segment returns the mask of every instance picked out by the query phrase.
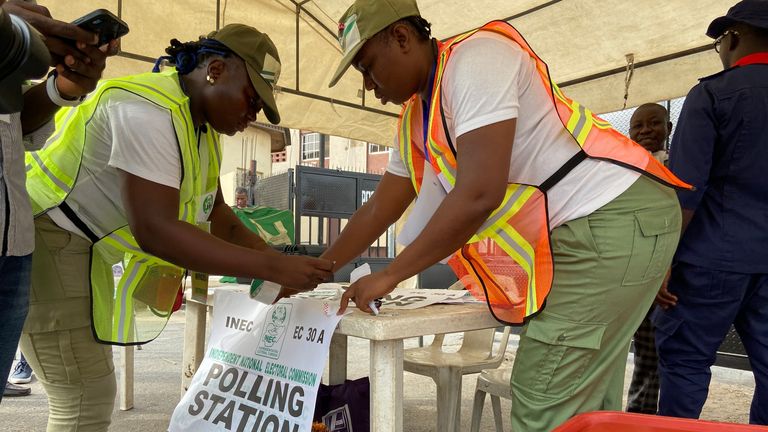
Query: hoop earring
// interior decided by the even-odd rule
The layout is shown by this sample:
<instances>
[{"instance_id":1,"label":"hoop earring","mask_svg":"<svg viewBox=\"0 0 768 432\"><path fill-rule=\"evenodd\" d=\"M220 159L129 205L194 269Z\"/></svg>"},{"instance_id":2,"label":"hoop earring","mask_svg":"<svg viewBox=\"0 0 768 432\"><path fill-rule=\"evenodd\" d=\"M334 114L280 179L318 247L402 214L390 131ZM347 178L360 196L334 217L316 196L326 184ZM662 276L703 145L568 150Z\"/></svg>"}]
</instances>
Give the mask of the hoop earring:
<instances>
[{"instance_id":1,"label":"hoop earring","mask_svg":"<svg viewBox=\"0 0 768 432\"><path fill-rule=\"evenodd\" d=\"M215 80L209 75L206 75L206 79L210 85L214 85Z\"/></svg>"}]
</instances>

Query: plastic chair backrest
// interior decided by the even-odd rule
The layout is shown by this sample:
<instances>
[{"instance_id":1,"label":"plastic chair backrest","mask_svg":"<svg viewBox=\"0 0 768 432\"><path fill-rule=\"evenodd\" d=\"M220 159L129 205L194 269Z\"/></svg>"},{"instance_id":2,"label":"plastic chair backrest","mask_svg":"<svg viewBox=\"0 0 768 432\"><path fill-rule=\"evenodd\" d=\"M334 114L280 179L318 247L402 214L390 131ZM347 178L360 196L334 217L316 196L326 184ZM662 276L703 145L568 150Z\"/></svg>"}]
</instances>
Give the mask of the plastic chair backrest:
<instances>
[{"instance_id":1,"label":"plastic chair backrest","mask_svg":"<svg viewBox=\"0 0 768 432\"><path fill-rule=\"evenodd\" d=\"M493 349L496 329L488 329L465 332L463 342L460 351L465 351L488 352L488 360L496 361L500 364L506 351L510 330L510 326L505 326L500 341L499 347L494 354Z\"/></svg>"},{"instance_id":2,"label":"plastic chair backrest","mask_svg":"<svg viewBox=\"0 0 768 432\"><path fill-rule=\"evenodd\" d=\"M446 264L439 263L429 267L418 274L418 280L417 285L419 288L432 289L445 289L457 281L457 277L451 268Z\"/></svg>"},{"instance_id":3,"label":"plastic chair backrest","mask_svg":"<svg viewBox=\"0 0 768 432\"><path fill-rule=\"evenodd\" d=\"M492 352L495 329L484 329L482 330L470 331L464 332L463 341L460 350L461 351L487 352L489 359L492 355Z\"/></svg>"},{"instance_id":4,"label":"plastic chair backrest","mask_svg":"<svg viewBox=\"0 0 768 432\"><path fill-rule=\"evenodd\" d=\"M464 332L462 344L458 352L476 352L487 353L487 358L491 361L501 363L507 346L510 332L510 327L506 325L502 334L498 350L494 354L493 349L496 329L487 329ZM442 351L445 334L436 334L430 346L432 350Z\"/></svg>"}]
</instances>

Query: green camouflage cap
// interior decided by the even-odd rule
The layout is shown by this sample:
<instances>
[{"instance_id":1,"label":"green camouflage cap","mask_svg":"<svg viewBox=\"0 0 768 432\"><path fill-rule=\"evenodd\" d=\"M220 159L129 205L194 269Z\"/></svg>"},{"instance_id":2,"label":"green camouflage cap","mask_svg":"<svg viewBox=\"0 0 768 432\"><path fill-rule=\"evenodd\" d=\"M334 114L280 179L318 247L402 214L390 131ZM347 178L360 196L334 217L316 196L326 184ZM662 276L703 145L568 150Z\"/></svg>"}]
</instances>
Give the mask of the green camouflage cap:
<instances>
[{"instance_id":1,"label":"green camouflage cap","mask_svg":"<svg viewBox=\"0 0 768 432\"><path fill-rule=\"evenodd\" d=\"M241 24L229 24L217 31L212 32L206 37L221 43L244 60L251 83L263 102L263 109L268 119L272 124L280 123L280 117L274 96L274 90L280 74L281 65L277 49L274 44L268 36L249 26Z\"/></svg>"},{"instance_id":2,"label":"green camouflage cap","mask_svg":"<svg viewBox=\"0 0 768 432\"><path fill-rule=\"evenodd\" d=\"M350 66L354 58L366 41L391 24L399 20L412 16L419 16L420 14L415 0L356 0L354 4L346 11L339 21L338 37L343 53L343 57L328 86L333 87Z\"/></svg>"}]
</instances>

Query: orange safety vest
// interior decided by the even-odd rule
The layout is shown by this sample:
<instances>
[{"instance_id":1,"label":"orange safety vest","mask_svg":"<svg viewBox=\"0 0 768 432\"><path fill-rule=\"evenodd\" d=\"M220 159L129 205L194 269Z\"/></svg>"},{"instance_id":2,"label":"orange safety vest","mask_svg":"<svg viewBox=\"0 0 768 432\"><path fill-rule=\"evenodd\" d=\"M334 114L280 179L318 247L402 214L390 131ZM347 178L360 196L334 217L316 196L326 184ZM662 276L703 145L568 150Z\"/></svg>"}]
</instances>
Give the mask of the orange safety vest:
<instances>
[{"instance_id":1,"label":"orange safety vest","mask_svg":"<svg viewBox=\"0 0 768 432\"><path fill-rule=\"evenodd\" d=\"M609 123L594 115L590 110L566 97L551 80L547 66L535 53L520 34L506 22L496 21L440 44L427 122L429 132L426 147L429 154L428 162L436 174L453 186L456 179L456 150L446 130L446 123L442 109L440 88L444 72L453 48L478 31L489 31L503 35L517 43L535 60L542 84L548 91L564 126L582 149L545 182L537 186L509 183L503 201L465 246L450 257L449 264L472 295L487 302L492 313L497 320L510 324L518 324L540 311L551 288L553 279L553 263L546 192L580 162L588 157L608 161L635 170L671 187L690 188L688 184L681 181L640 146L611 127ZM408 169L416 192L420 191L425 163L423 136L412 132L422 130L422 105L417 94L404 105L398 129L401 158Z\"/></svg>"}]
</instances>

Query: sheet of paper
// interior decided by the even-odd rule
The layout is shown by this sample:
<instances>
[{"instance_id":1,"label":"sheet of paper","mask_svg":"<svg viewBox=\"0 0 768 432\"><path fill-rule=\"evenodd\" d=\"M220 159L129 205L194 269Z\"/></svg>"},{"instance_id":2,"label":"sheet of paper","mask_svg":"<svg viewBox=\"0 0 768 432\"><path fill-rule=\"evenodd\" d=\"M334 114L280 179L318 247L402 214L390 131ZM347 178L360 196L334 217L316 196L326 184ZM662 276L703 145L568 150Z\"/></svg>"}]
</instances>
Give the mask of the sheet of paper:
<instances>
[{"instance_id":1,"label":"sheet of paper","mask_svg":"<svg viewBox=\"0 0 768 432\"><path fill-rule=\"evenodd\" d=\"M430 166L425 166L422 186L413 208L400 233L398 233L397 242L406 247L413 242L423 230L447 194Z\"/></svg>"},{"instance_id":2,"label":"sheet of paper","mask_svg":"<svg viewBox=\"0 0 768 432\"><path fill-rule=\"evenodd\" d=\"M442 303L452 300L457 303L466 295L466 291L444 290L434 289L396 289L382 299L382 311L397 309L404 310L417 309L438 303Z\"/></svg>"},{"instance_id":3,"label":"sheet of paper","mask_svg":"<svg viewBox=\"0 0 768 432\"><path fill-rule=\"evenodd\" d=\"M354 269L350 274L350 284L354 284L358 280L363 277L371 274L370 264L366 263Z\"/></svg>"},{"instance_id":4,"label":"sheet of paper","mask_svg":"<svg viewBox=\"0 0 768 432\"><path fill-rule=\"evenodd\" d=\"M420 235L444 199L447 194L446 190L443 186L431 167L427 165L425 165L422 186L413 208L406 221L403 228L397 236L397 242L403 246L408 246ZM445 265L449 257L439 261Z\"/></svg>"}]
</instances>

